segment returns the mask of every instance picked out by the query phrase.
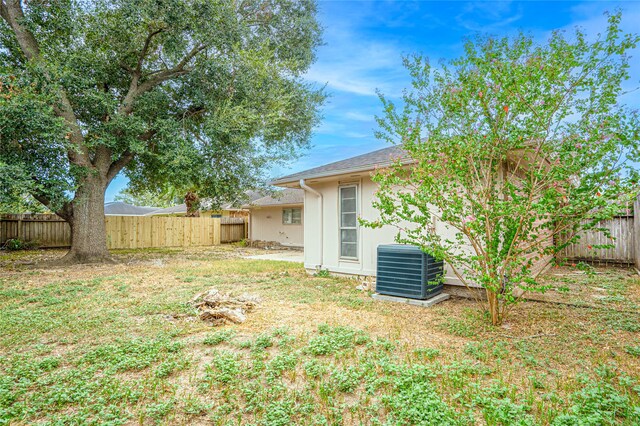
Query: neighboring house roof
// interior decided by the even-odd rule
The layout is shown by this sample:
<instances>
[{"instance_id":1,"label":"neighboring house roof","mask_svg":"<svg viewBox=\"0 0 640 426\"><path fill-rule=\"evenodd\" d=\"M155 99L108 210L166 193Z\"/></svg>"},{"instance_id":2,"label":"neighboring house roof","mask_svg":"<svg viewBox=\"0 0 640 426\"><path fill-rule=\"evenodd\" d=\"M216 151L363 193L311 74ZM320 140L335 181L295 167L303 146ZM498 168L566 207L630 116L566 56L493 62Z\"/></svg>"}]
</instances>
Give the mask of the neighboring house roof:
<instances>
[{"instance_id":1,"label":"neighboring house roof","mask_svg":"<svg viewBox=\"0 0 640 426\"><path fill-rule=\"evenodd\" d=\"M237 209L242 204L246 204L248 199L249 204L250 203L265 196L264 194L257 191L249 190L245 192L246 198L227 203L222 206L222 209L225 210Z\"/></svg>"},{"instance_id":2,"label":"neighboring house roof","mask_svg":"<svg viewBox=\"0 0 640 426\"><path fill-rule=\"evenodd\" d=\"M187 212L186 204L182 204L166 208L157 209L147 214L149 215L161 215L182 214L186 214ZM245 192L248 199L251 202L255 200L264 196L265 195L256 191L250 190ZM237 202L229 202L222 205L220 210L237 210L241 208ZM211 210L210 206L206 199L202 201L201 210Z\"/></svg>"},{"instance_id":3,"label":"neighboring house roof","mask_svg":"<svg viewBox=\"0 0 640 426\"><path fill-rule=\"evenodd\" d=\"M147 214L150 215L159 215L182 214L186 214L187 211L186 204L182 204L165 208L161 208Z\"/></svg>"},{"instance_id":4,"label":"neighboring house roof","mask_svg":"<svg viewBox=\"0 0 640 426\"><path fill-rule=\"evenodd\" d=\"M295 205L304 203L304 190L300 189L287 189L280 191L273 195L263 197L255 200L244 207L260 207L264 206L287 205Z\"/></svg>"},{"instance_id":5,"label":"neighboring house roof","mask_svg":"<svg viewBox=\"0 0 640 426\"><path fill-rule=\"evenodd\" d=\"M105 215L111 215L134 216L141 216L146 215L159 209L158 207L143 207L131 205L123 202L110 202L104 204Z\"/></svg>"},{"instance_id":6,"label":"neighboring house roof","mask_svg":"<svg viewBox=\"0 0 640 426\"><path fill-rule=\"evenodd\" d=\"M394 146L378 150L361 155L335 162L293 174L279 178L270 183L276 185L300 181L300 179L307 179L316 178L361 171L371 170L378 166L384 166L389 165L398 160L409 160L409 155L399 146Z\"/></svg>"}]
</instances>

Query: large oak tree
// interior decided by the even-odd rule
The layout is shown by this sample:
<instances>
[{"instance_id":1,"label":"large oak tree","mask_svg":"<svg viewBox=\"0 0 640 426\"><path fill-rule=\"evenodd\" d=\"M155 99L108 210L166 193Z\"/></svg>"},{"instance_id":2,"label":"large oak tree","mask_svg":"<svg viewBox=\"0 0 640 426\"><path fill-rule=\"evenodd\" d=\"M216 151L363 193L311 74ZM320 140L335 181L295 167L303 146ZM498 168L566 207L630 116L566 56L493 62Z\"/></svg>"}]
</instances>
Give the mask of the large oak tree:
<instances>
[{"instance_id":1,"label":"large oak tree","mask_svg":"<svg viewBox=\"0 0 640 426\"><path fill-rule=\"evenodd\" d=\"M107 186L122 170L129 177L132 190L161 192L166 187L192 189L216 202L236 197L262 177L267 166L289 159L307 144L325 94L300 79L314 59L314 51L321 41L315 2L308 0L111 0L82 1L78 0L0 0L0 166L3 186L0 190L0 201L27 193L69 222L72 232L72 246L64 261L77 262L101 261L108 258L104 220L104 196Z\"/></svg>"}]
</instances>

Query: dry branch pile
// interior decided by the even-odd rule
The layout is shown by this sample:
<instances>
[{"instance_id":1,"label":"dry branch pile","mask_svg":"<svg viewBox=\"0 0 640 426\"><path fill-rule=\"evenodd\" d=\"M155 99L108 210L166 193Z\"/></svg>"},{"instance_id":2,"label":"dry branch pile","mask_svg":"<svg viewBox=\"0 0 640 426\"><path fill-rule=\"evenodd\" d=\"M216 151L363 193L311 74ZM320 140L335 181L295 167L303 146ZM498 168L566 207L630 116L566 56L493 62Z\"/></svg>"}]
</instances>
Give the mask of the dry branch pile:
<instances>
[{"instance_id":1,"label":"dry branch pile","mask_svg":"<svg viewBox=\"0 0 640 426\"><path fill-rule=\"evenodd\" d=\"M229 322L234 323L243 323L246 319L246 314L251 311L260 304L260 297L246 293L236 297L228 294L219 292L217 289L211 289L195 296L192 300L192 304L198 311L201 320L211 322L214 326L223 325Z\"/></svg>"}]
</instances>

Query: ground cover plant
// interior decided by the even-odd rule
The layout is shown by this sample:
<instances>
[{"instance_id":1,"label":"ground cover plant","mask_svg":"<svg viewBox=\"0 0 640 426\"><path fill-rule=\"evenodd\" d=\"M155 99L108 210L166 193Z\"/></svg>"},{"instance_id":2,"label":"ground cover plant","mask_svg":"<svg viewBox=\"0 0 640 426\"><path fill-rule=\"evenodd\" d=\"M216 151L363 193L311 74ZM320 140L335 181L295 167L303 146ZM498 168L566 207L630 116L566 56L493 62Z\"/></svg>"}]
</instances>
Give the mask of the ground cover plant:
<instances>
[{"instance_id":1,"label":"ground cover plant","mask_svg":"<svg viewBox=\"0 0 640 426\"><path fill-rule=\"evenodd\" d=\"M632 270L595 268L593 275L569 268L552 269L545 283L570 304L525 302L502 327L490 327L472 302L455 298L429 309L375 302L351 280L308 275L300 264L243 259L242 255L255 253L255 249L226 247L111 253L120 263L108 266L74 266L55 269L33 268L25 263L59 254L48 252L9 252L0 255L0 424L238 424L271 425L305 424L592 425L635 425L640 417L640 313L640 279ZM211 287L238 294L248 291L260 295L263 303L243 324L215 328L197 320L189 301L196 294Z\"/></svg>"}]
</instances>

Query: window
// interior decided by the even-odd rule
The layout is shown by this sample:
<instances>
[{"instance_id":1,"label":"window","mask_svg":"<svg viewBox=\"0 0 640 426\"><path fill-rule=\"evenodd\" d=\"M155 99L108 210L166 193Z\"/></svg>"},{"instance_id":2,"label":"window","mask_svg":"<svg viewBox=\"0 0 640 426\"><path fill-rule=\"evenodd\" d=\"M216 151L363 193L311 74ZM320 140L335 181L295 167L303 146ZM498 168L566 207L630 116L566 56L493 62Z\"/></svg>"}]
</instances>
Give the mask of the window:
<instances>
[{"instance_id":1,"label":"window","mask_svg":"<svg viewBox=\"0 0 640 426\"><path fill-rule=\"evenodd\" d=\"M300 208L294 208L292 209L283 209L283 213L282 222L284 224L301 224L301 220L302 212Z\"/></svg>"},{"instance_id":2,"label":"window","mask_svg":"<svg viewBox=\"0 0 640 426\"><path fill-rule=\"evenodd\" d=\"M357 217L357 186L344 186L339 188L340 230L340 257L352 259L358 259L358 240Z\"/></svg>"}]
</instances>

